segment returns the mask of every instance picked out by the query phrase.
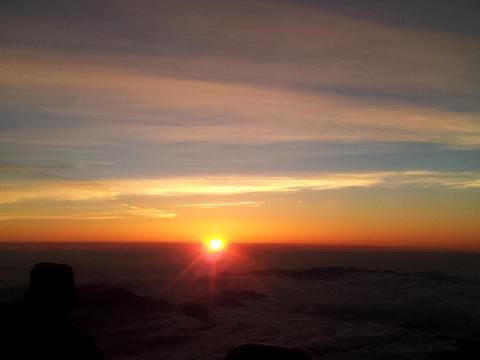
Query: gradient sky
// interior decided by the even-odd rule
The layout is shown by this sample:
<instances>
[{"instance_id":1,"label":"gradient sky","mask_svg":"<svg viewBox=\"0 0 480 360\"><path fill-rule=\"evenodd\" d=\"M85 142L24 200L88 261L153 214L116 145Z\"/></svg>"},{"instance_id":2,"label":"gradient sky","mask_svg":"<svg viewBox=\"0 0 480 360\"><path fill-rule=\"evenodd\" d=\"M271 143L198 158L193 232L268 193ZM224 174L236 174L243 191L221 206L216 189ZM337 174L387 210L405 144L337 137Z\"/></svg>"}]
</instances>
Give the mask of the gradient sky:
<instances>
[{"instance_id":1,"label":"gradient sky","mask_svg":"<svg viewBox=\"0 0 480 360\"><path fill-rule=\"evenodd\" d=\"M215 233L234 241L317 243L335 245L376 245L480 250L480 2L431 0L205 1L35 1L3 0L0 4L0 241L197 241Z\"/></svg>"}]
</instances>

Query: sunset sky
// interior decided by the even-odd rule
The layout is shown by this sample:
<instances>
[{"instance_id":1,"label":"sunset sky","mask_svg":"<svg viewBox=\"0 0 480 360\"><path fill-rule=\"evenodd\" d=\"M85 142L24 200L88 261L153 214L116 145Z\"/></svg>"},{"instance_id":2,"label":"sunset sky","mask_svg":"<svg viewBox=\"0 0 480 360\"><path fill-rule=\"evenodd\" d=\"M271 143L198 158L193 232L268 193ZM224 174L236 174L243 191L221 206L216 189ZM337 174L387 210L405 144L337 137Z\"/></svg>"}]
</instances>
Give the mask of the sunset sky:
<instances>
[{"instance_id":1,"label":"sunset sky","mask_svg":"<svg viewBox=\"0 0 480 360\"><path fill-rule=\"evenodd\" d=\"M281 242L480 250L480 2L473 0L395 0L119 1L34 1L4 0L0 2L0 241L200 241L207 236L222 236L233 242Z\"/></svg>"}]
</instances>

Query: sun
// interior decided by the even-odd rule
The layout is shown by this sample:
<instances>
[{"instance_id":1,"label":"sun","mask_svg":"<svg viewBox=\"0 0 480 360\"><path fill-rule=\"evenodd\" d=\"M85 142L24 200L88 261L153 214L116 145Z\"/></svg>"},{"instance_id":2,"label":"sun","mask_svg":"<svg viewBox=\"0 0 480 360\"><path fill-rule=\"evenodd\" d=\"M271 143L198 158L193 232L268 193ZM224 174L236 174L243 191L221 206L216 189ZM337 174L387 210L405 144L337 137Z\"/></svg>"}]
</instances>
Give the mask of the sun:
<instances>
[{"instance_id":1,"label":"sun","mask_svg":"<svg viewBox=\"0 0 480 360\"><path fill-rule=\"evenodd\" d=\"M216 252L220 251L225 248L225 241L222 239L218 238L214 238L209 240L208 239L207 246L209 251L212 252Z\"/></svg>"}]
</instances>

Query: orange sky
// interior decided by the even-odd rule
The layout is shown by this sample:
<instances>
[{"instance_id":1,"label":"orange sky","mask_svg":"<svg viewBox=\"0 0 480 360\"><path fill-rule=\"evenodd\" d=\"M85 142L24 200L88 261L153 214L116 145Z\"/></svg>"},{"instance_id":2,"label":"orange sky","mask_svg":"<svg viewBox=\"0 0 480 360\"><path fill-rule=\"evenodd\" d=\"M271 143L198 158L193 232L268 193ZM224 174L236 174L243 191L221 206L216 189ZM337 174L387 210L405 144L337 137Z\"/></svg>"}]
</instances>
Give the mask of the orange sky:
<instances>
[{"instance_id":1,"label":"orange sky","mask_svg":"<svg viewBox=\"0 0 480 360\"><path fill-rule=\"evenodd\" d=\"M477 217L479 200L477 190L411 189L407 190L382 188L348 188L348 189L296 191L282 193L227 195L202 195L201 199L197 197L178 197L163 199L168 210L153 209L146 204L142 207L122 206L127 208L124 212L103 214L95 212L103 205L97 200L83 204L81 213L77 204L75 211L69 210L61 216L53 209L51 214L44 208L33 216L19 212L18 219L3 221L0 230L0 238L7 241L49 241L62 242L66 241L135 242L156 241L195 242L209 236L222 236L233 242L276 242L315 243L325 245L385 246L448 249L477 249L478 233ZM441 192L444 197L439 197L435 192ZM58 207L63 210L64 202Z\"/></svg>"}]
</instances>

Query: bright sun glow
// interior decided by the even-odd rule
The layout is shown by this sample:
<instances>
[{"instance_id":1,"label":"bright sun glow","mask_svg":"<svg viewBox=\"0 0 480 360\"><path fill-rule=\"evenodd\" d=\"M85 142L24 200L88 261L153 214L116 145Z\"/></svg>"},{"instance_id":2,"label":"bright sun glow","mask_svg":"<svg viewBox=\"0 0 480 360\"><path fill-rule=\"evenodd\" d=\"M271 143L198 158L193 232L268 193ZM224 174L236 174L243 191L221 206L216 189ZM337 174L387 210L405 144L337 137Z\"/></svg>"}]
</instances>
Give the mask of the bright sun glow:
<instances>
[{"instance_id":1,"label":"bright sun glow","mask_svg":"<svg viewBox=\"0 0 480 360\"><path fill-rule=\"evenodd\" d=\"M208 243L209 250L213 252L221 250L225 247L225 244L223 240L218 238L214 238L209 240Z\"/></svg>"}]
</instances>

